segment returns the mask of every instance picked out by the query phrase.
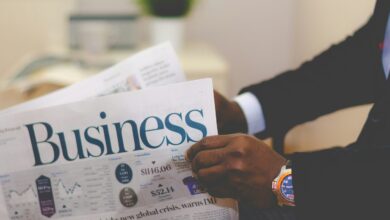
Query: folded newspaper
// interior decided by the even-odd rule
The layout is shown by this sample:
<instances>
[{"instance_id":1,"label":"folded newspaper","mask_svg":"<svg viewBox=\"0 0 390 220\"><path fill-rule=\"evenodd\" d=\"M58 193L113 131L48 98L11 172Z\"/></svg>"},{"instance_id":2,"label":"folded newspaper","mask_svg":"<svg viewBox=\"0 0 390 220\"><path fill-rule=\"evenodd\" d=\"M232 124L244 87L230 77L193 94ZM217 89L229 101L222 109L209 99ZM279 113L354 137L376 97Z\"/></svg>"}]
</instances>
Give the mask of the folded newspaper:
<instances>
[{"instance_id":1,"label":"folded newspaper","mask_svg":"<svg viewBox=\"0 0 390 220\"><path fill-rule=\"evenodd\" d=\"M185 78L173 49L168 43L144 51L90 79L33 101L0 112L0 219L70 219L74 220L89 219L106 220L157 219L193 220L214 219L238 219L237 203L233 200L215 198L206 193L192 176L190 164L184 160L184 152L193 144L206 136L217 134L216 120L211 79L206 79L189 82L182 82ZM142 88L146 89L129 92Z\"/></svg>"},{"instance_id":2,"label":"folded newspaper","mask_svg":"<svg viewBox=\"0 0 390 220\"><path fill-rule=\"evenodd\" d=\"M13 113L62 104L83 100L94 97L117 93L170 84L185 81L185 77L178 59L174 50L168 42L143 51L112 67L95 76L61 90L42 97L2 111L1 110L0 115L4 114Z\"/></svg>"}]
</instances>

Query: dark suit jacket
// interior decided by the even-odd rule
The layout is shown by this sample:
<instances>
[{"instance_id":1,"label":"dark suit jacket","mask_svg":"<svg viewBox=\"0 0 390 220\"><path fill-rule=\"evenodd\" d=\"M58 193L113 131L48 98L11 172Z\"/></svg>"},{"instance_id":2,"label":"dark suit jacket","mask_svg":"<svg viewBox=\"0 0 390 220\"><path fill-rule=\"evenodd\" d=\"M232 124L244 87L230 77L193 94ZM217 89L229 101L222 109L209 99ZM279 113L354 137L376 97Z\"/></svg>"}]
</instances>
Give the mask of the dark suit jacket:
<instances>
[{"instance_id":1,"label":"dark suit jacket","mask_svg":"<svg viewBox=\"0 0 390 220\"><path fill-rule=\"evenodd\" d=\"M377 4L373 15L367 23L351 37L337 45L333 46L312 60L304 64L298 69L284 73L268 81L245 88L242 92L248 91L254 93L262 104L267 127L264 136L271 136L282 131L286 131L297 125L343 108L370 103L375 103L358 141L345 148L333 148L328 150L310 153L299 153L292 155L294 188L296 199L296 212L298 220L335 219L390 219L390 85L390 80L386 80L382 66L382 49L387 21L390 9L390 0L379 0Z\"/></svg>"}]
</instances>

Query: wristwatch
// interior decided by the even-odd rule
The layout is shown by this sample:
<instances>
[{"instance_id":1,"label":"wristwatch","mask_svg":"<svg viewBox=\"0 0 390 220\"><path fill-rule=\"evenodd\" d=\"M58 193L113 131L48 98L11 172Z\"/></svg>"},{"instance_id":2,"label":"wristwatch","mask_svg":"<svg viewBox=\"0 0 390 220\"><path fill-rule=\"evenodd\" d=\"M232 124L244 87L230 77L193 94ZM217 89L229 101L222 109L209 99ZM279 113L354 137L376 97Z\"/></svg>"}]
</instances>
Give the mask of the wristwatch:
<instances>
[{"instance_id":1,"label":"wristwatch","mask_svg":"<svg viewBox=\"0 0 390 220\"><path fill-rule=\"evenodd\" d=\"M282 167L280 172L278 176L276 177L272 183L272 190L276 196L277 197L278 205L281 206L295 206L294 193L293 188L292 175L291 162L289 161L288 160L287 164Z\"/></svg>"}]
</instances>

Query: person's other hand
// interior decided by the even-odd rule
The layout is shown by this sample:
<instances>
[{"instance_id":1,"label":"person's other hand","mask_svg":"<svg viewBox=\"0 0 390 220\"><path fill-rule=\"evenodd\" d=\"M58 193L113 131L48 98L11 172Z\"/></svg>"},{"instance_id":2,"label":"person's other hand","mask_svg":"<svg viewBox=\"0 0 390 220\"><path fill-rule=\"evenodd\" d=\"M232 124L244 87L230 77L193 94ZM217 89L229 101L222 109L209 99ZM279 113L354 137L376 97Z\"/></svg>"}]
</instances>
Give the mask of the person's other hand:
<instances>
[{"instance_id":1,"label":"person's other hand","mask_svg":"<svg viewBox=\"0 0 390 220\"><path fill-rule=\"evenodd\" d=\"M236 102L228 100L215 90L214 95L217 119L218 130L220 134L228 134L241 132L242 133L247 133L248 127L247 129L247 124L244 113L240 107Z\"/></svg>"},{"instance_id":2,"label":"person's other hand","mask_svg":"<svg viewBox=\"0 0 390 220\"><path fill-rule=\"evenodd\" d=\"M286 159L271 149L261 141L254 137L242 134L227 135L207 137L192 146L187 153L187 158L192 164L192 170L202 186L213 196L221 198L233 198L252 206L259 208L267 208L276 205L276 199L272 191L272 182L280 172L282 166L286 164Z\"/></svg>"}]
</instances>

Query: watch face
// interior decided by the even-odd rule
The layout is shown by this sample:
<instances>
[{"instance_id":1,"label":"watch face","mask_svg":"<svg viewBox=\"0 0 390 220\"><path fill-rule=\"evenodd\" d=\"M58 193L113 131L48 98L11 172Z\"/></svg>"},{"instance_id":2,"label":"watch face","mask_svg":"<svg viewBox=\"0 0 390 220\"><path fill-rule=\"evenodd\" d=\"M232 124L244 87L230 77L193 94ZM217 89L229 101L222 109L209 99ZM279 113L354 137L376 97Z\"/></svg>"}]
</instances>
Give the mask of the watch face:
<instances>
[{"instance_id":1,"label":"watch face","mask_svg":"<svg viewBox=\"0 0 390 220\"><path fill-rule=\"evenodd\" d=\"M281 183L280 190L282 196L287 200L293 202L294 200L294 194L292 180L292 175L290 174L286 176L285 176L282 181Z\"/></svg>"}]
</instances>

